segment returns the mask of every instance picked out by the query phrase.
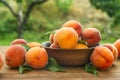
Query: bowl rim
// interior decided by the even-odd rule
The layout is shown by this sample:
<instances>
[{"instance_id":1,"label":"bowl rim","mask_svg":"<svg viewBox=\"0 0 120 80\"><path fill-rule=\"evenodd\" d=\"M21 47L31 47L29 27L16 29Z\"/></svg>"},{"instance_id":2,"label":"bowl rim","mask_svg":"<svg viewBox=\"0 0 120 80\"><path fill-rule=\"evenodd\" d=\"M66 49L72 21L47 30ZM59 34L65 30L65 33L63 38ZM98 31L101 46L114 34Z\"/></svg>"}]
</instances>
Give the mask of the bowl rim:
<instances>
[{"instance_id":1,"label":"bowl rim","mask_svg":"<svg viewBox=\"0 0 120 80\"><path fill-rule=\"evenodd\" d=\"M85 48L76 49L72 48L71 49L61 48L51 48L46 45L42 46L47 49L56 50L74 50L72 51L77 50L90 50L95 48L97 46ZM45 42L45 44L50 43L49 41L47 42Z\"/></svg>"},{"instance_id":2,"label":"bowl rim","mask_svg":"<svg viewBox=\"0 0 120 80\"><path fill-rule=\"evenodd\" d=\"M57 48L52 48L45 46L44 47L44 48L54 50L74 50L72 51L77 50L90 50L96 48L94 47L87 48L75 49L73 48L69 49Z\"/></svg>"}]
</instances>

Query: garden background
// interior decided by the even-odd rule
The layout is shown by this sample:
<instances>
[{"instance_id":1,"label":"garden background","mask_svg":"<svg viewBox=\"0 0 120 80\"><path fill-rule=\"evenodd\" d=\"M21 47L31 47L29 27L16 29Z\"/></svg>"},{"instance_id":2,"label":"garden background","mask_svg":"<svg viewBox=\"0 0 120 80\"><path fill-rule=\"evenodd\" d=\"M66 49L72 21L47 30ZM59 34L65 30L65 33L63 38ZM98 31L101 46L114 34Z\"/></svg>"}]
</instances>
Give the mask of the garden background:
<instances>
[{"instance_id":1,"label":"garden background","mask_svg":"<svg viewBox=\"0 0 120 80\"><path fill-rule=\"evenodd\" d=\"M112 43L118 39L120 38L120 0L0 0L0 45L9 45L11 41L12 41L17 38L24 38L25 40L33 42L34 41L42 43L42 42L50 40L49 39L49 35L45 34L56 29L58 29L67 21L73 19L79 21L82 25L83 29L87 27L94 27L100 30L102 39L101 38L101 43Z\"/></svg>"}]
</instances>

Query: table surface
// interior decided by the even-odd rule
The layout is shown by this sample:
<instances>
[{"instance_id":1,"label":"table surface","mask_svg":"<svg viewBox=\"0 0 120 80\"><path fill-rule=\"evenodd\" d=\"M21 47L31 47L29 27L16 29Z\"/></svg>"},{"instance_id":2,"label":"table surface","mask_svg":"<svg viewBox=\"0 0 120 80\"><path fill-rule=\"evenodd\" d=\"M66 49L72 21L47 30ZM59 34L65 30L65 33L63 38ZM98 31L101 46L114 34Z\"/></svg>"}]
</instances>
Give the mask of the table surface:
<instances>
[{"instance_id":1,"label":"table surface","mask_svg":"<svg viewBox=\"0 0 120 80\"><path fill-rule=\"evenodd\" d=\"M69 68L71 67L65 67L65 71L63 72L55 72L49 71L42 69L38 70L34 70L27 72L23 74L19 74L18 69L10 69L5 63L0 72L0 80L62 80L60 79L65 80L120 80L120 60L116 60L118 61L115 61L111 68L107 70L103 71L98 70L100 71L98 71L98 76L94 76L93 74L89 73L84 70L84 67L75 67ZM0 52L3 56L4 58L5 49L6 51L7 46L4 46L0 47Z\"/></svg>"}]
</instances>

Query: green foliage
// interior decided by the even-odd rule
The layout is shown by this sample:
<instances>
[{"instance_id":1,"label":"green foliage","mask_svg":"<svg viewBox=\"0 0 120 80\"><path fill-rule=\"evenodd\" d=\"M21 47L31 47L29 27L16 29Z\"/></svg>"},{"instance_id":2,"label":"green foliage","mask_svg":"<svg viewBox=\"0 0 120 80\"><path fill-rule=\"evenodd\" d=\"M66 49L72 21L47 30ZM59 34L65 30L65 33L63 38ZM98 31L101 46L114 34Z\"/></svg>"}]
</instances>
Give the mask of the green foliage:
<instances>
[{"instance_id":1,"label":"green foliage","mask_svg":"<svg viewBox=\"0 0 120 80\"><path fill-rule=\"evenodd\" d=\"M57 63L55 59L51 57L49 57L48 63L44 69L55 72L62 71L63 71L63 67L62 67L59 65ZM26 71L30 71L33 70L29 65L25 64L21 65L19 67L19 73L22 74Z\"/></svg>"},{"instance_id":2,"label":"green foliage","mask_svg":"<svg viewBox=\"0 0 120 80\"><path fill-rule=\"evenodd\" d=\"M93 73L96 77L98 74L98 72L96 68L95 69L95 65L94 67L91 63L89 63L85 65L85 70L88 72Z\"/></svg>"},{"instance_id":3,"label":"green foliage","mask_svg":"<svg viewBox=\"0 0 120 80\"><path fill-rule=\"evenodd\" d=\"M26 71L31 71L33 69L27 65L20 65L19 68L19 73L22 74Z\"/></svg>"},{"instance_id":4,"label":"green foliage","mask_svg":"<svg viewBox=\"0 0 120 80\"><path fill-rule=\"evenodd\" d=\"M113 23L113 25L116 25L120 24L119 21L120 23L120 0L90 0L90 2L96 9L100 9L108 14L109 16L114 18Z\"/></svg>"},{"instance_id":5,"label":"green foliage","mask_svg":"<svg viewBox=\"0 0 120 80\"><path fill-rule=\"evenodd\" d=\"M63 23L70 19L75 19L79 21L80 21L84 28L85 26L86 28L86 24L88 24L90 20L87 19L86 14L85 15L81 17L81 15L78 10L80 9L78 7L77 9L73 6L72 5L73 1L77 1L75 0L48 0L47 2L41 5L39 5L35 6L35 7L30 15L29 20L28 18L28 23L25 25L23 34L23 38L27 40L28 41L33 41L42 42L50 40L48 34L47 36L44 34L50 31L54 31L52 30L59 29L62 25ZM0 45L9 45L10 42L14 39L16 39L17 35L15 31L16 31L16 24L17 26L16 19L12 15L8 9L2 4L0 6L0 35ZM102 32L102 43L109 42L111 43L115 41L116 37L112 37L111 39L110 35L108 38L107 35ZM28 6L31 2L36 0L19 0L22 1L22 9L24 14ZM9 5L11 5L17 12L18 6L16 0L5 0L8 1L11 3L13 3ZM120 12L118 10L118 14L115 15L116 17L114 21L115 25L116 24L120 22L118 19L120 19L119 16L119 14ZM99 27L99 28L101 31L103 27L102 26L98 26L98 24L95 26ZM112 1L114 1L112 0L102 0L103 2ZM107 26L107 24L109 23L105 22L105 26ZM98 23L101 23L99 20ZM118 0L116 1L119 1L120 3L120 0ZM98 1L96 0L95 0L96 2ZM66 16L67 14L69 16ZM115 30L120 30L118 29L117 29ZM115 2L116 0L114 0ZM64 14L65 16L63 16ZM93 27L92 25L91 27ZM113 36L115 36L114 34ZM107 37L107 41L106 38ZM82 0L81 1L82 3Z\"/></svg>"},{"instance_id":6,"label":"green foliage","mask_svg":"<svg viewBox=\"0 0 120 80\"><path fill-rule=\"evenodd\" d=\"M0 24L0 34L1 32L4 36L7 32L8 33L12 31L14 31L12 32L16 31L16 26L15 22L16 24L16 19L12 16L9 14L8 16L7 12L2 13L0 15L1 19Z\"/></svg>"},{"instance_id":7,"label":"green foliage","mask_svg":"<svg viewBox=\"0 0 120 80\"><path fill-rule=\"evenodd\" d=\"M46 67L45 68L45 69L55 72L60 71L64 71L63 67L62 67L59 65L58 64L54 58L50 57L49 58L48 63Z\"/></svg>"},{"instance_id":8,"label":"green foliage","mask_svg":"<svg viewBox=\"0 0 120 80\"><path fill-rule=\"evenodd\" d=\"M70 9L71 4L72 6L73 0L55 0L55 2L60 11L61 11L65 14L68 14Z\"/></svg>"},{"instance_id":9,"label":"green foliage","mask_svg":"<svg viewBox=\"0 0 120 80\"><path fill-rule=\"evenodd\" d=\"M16 0L17 2L18 3L22 3L23 0Z\"/></svg>"}]
</instances>

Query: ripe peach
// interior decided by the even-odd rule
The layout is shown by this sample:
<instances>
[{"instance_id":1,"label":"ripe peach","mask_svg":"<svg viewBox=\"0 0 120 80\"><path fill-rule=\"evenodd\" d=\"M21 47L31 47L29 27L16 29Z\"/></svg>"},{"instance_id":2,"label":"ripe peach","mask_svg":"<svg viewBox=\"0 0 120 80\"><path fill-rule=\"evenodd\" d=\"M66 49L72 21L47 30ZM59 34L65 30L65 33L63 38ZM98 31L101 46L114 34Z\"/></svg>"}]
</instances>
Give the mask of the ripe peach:
<instances>
[{"instance_id":1,"label":"ripe peach","mask_svg":"<svg viewBox=\"0 0 120 80\"><path fill-rule=\"evenodd\" d=\"M63 27L61 28L57 31L56 32L54 35L54 41L56 45L57 43L60 48L64 48L68 49L72 48L77 44L78 40L78 34L77 33L73 28L69 27Z\"/></svg>"},{"instance_id":2,"label":"ripe peach","mask_svg":"<svg viewBox=\"0 0 120 80\"><path fill-rule=\"evenodd\" d=\"M42 46L40 43L36 42L29 42L28 41L27 46L31 48L34 47L38 46L38 47Z\"/></svg>"},{"instance_id":3,"label":"ripe peach","mask_svg":"<svg viewBox=\"0 0 120 80\"><path fill-rule=\"evenodd\" d=\"M118 56L120 59L120 39L119 39L115 41L114 44L118 51Z\"/></svg>"},{"instance_id":4,"label":"ripe peach","mask_svg":"<svg viewBox=\"0 0 120 80\"><path fill-rule=\"evenodd\" d=\"M84 29L84 30L82 34L82 39L86 41L88 46L90 46L90 47L98 45L101 39L101 35L99 30L95 28L88 28Z\"/></svg>"},{"instance_id":5,"label":"ripe peach","mask_svg":"<svg viewBox=\"0 0 120 80\"><path fill-rule=\"evenodd\" d=\"M50 34L49 39L49 40L51 44L55 41L53 40L54 34Z\"/></svg>"},{"instance_id":6,"label":"ripe peach","mask_svg":"<svg viewBox=\"0 0 120 80\"><path fill-rule=\"evenodd\" d=\"M50 48L59 48L58 44L52 43L50 46Z\"/></svg>"},{"instance_id":7,"label":"ripe peach","mask_svg":"<svg viewBox=\"0 0 120 80\"><path fill-rule=\"evenodd\" d=\"M74 49L83 49L88 48L88 46L82 43L77 43L79 44L75 45Z\"/></svg>"},{"instance_id":8,"label":"ripe peach","mask_svg":"<svg viewBox=\"0 0 120 80\"><path fill-rule=\"evenodd\" d=\"M27 41L24 39L16 39L12 41L11 44L11 45L18 44L27 44Z\"/></svg>"},{"instance_id":9,"label":"ripe peach","mask_svg":"<svg viewBox=\"0 0 120 80\"><path fill-rule=\"evenodd\" d=\"M93 65L97 68L101 70L105 70L109 68L109 66L110 68L113 63L114 59L113 53L106 47L104 46L97 46L92 53L90 57L90 60Z\"/></svg>"},{"instance_id":10,"label":"ripe peach","mask_svg":"<svg viewBox=\"0 0 120 80\"><path fill-rule=\"evenodd\" d=\"M3 59L1 53L0 56L0 71L3 65Z\"/></svg>"},{"instance_id":11,"label":"ripe peach","mask_svg":"<svg viewBox=\"0 0 120 80\"><path fill-rule=\"evenodd\" d=\"M41 47L33 47L29 49L25 56L26 63L31 67L35 69L37 69L44 68L46 65L48 61L48 57L47 53L45 49Z\"/></svg>"},{"instance_id":12,"label":"ripe peach","mask_svg":"<svg viewBox=\"0 0 120 80\"><path fill-rule=\"evenodd\" d=\"M19 65L22 65L24 63L25 59L25 57L24 59L26 51L25 48L23 46L16 44L18 45L12 45L7 48L5 55L5 61L8 66L12 68L19 67Z\"/></svg>"},{"instance_id":13,"label":"ripe peach","mask_svg":"<svg viewBox=\"0 0 120 80\"><path fill-rule=\"evenodd\" d=\"M77 33L79 37L82 35L82 25L80 24L81 23L75 20L70 20L66 22L61 26L64 27L72 27Z\"/></svg>"},{"instance_id":14,"label":"ripe peach","mask_svg":"<svg viewBox=\"0 0 120 80\"><path fill-rule=\"evenodd\" d=\"M108 48L112 51L114 58L114 60L117 60L118 56L118 52L116 47L112 44L104 44L102 45Z\"/></svg>"},{"instance_id":15,"label":"ripe peach","mask_svg":"<svg viewBox=\"0 0 120 80\"><path fill-rule=\"evenodd\" d=\"M54 39L54 34L57 33L55 32L59 30L57 29L58 30L54 30L53 33L50 34L49 39L50 43L52 44L54 41L53 37Z\"/></svg>"}]
</instances>

